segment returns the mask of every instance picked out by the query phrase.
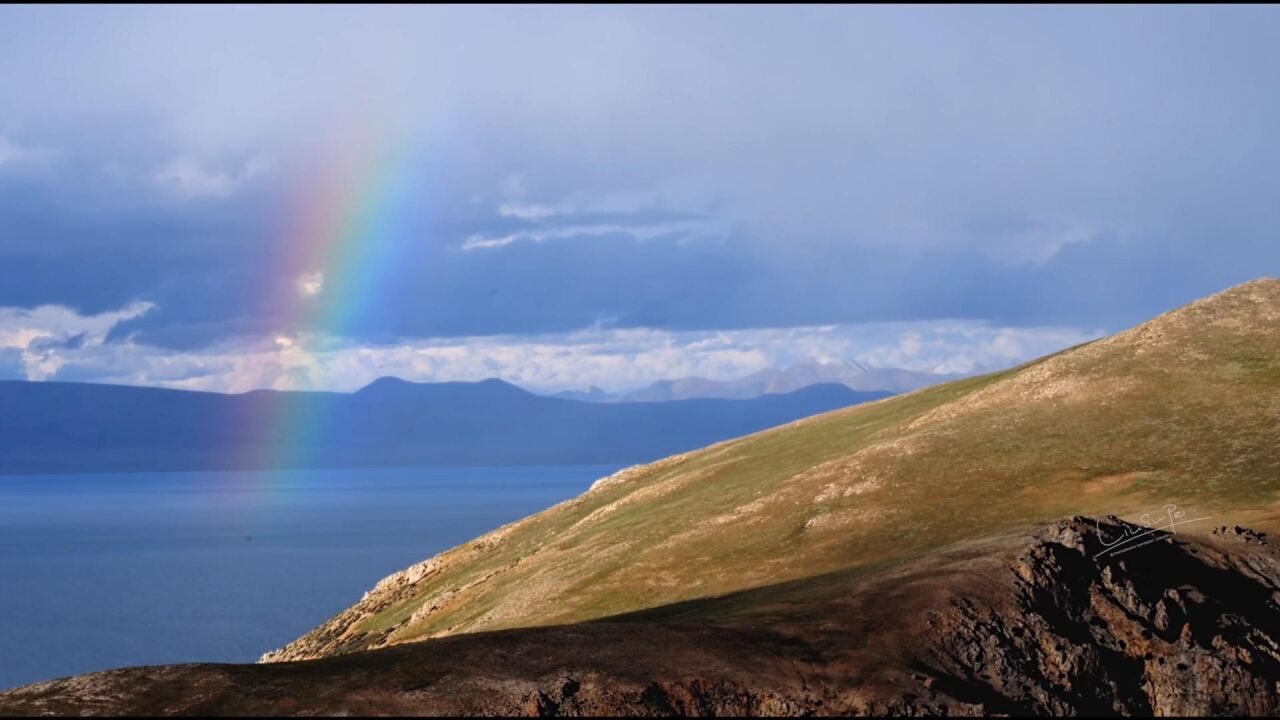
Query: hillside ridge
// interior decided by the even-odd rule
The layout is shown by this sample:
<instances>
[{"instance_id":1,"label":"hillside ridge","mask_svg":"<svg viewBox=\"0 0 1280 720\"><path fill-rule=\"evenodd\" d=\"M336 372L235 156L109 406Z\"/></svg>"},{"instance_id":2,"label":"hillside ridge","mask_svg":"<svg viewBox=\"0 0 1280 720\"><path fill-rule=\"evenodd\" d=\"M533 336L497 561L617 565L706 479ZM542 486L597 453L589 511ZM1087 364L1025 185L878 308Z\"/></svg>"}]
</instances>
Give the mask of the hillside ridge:
<instances>
[{"instance_id":1,"label":"hillside ridge","mask_svg":"<svg viewBox=\"0 0 1280 720\"><path fill-rule=\"evenodd\" d=\"M589 492L431 558L384 581L349 609L264 660L273 661L321 657L454 634L585 621L840 571L906 562L945 546L1071 515L1096 514L1135 517L1168 504L1273 530L1280 512L1280 329L1280 281L1267 278L1236 286L1114 335L1002 372L963 380L809 418L623 471L596 483Z\"/></svg>"}]
</instances>

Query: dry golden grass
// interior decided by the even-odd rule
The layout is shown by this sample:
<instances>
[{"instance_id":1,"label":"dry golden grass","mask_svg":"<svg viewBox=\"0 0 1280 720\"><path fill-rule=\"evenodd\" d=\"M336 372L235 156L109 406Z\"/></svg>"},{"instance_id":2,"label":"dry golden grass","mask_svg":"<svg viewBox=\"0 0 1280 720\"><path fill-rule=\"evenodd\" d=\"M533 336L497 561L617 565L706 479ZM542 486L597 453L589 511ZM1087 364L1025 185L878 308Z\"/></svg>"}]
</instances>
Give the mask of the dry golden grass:
<instances>
[{"instance_id":1,"label":"dry golden grass","mask_svg":"<svg viewBox=\"0 0 1280 720\"><path fill-rule=\"evenodd\" d=\"M886 566L948 546L1075 514L1137 515L1173 502L1214 519L1213 524L1244 522L1263 528L1278 526L1280 510L1280 280L1264 279L1230 289L1124 332L1008 371L952 383L808 419L617 474L596 484L588 493L451 551L370 593L361 604L291 646L282 657L310 657L455 633L580 621L844 570Z\"/></svg>"}]
</instances>

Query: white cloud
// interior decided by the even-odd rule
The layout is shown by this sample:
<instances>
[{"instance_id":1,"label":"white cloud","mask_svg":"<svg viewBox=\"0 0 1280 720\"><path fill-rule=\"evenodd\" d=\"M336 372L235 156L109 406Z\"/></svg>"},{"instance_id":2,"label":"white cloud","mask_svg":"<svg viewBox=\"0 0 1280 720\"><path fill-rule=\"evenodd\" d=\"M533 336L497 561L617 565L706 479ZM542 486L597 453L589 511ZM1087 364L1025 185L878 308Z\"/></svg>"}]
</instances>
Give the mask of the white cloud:
<instances>
[{"instance_id":1,"label":"white cloud","mask_svg":"<svg viewBox=\"0 0 1280 720\"><path fill-rule=\"evenodd\" d=\"M54 153L46 148L20 145L3 136L0 136L0 168L12 168L22 166L38 165L52 158Z\"/></svg>"},{"instance_id":2,"label":"white cloud","mask_svg":"<svg viewBox=\"0 0 1280 720\"><path fill-rule=\"evenodd\" d=\"M461 246L464 251L501 248L516 242L540 243L580 236L598 236L620 234L628 235L640 242L663 236L677 234L686 235L693 234L719 237L723 235L723 230L719 223L700 219L639 225L627 225L614 223L570 225L557 227L533 229L495 236L476 234L469 236Z\"/></svg>"},{"instance_id":3,"label":"white cloud","mask_svg":"<svg viewBox=\"0 0 1280 720\"><path fill-rule=\"evenodd\" d=\"M236 173L208 168L190 157L180 156L173 159L165 166L155 173L154 182L168 189L184 199L215 198L223 199L231 196L240 185L260 175L270 169L272 163L261 157L250 158Z\"/></svg>"},{"instance_id":4,"label":"white cloud","mask_svg":"<svg viewBox=\"0 0 1280 720\"><path fill-rule=\"evenodd\" d=\"M972 321L931 321L785 328L677 332L645 328L616 329L592 328L572 333L407 340L397 344L360 346L329 337L276 335L235 340L197 351L174 351L124 341L107 344L102 341L113 326L152 308L140 303L112 313L83 317L66 308L0 309L0 349L19 348L28 379L60 378L240 393L257 388L353 390L385 374L423 382L500 378L540 392L596 385L617 392L660 380L689 376L731 379L768 367L784 367L805 361L857 361L866 365L938 372L968 372L1009 366L1098 336L1101 332L1055 327L1031 328L998 327Z\"/></svg>"},{"instance_id":5,"label":"white cloud","mask_svg":"<svg viewBox=\"0 0 1280 720\"><path fill-rule=\"evenodd\" d=\"M156 182L169 187L178 194L186 198L213 197L224 198L230 196L235 183L231 176L225 173L206 170L189 158L176 158L158 172L155 177Z\"/></svg>"},{"instance_id":6,"label":"white cloud","mask_svg":"<svg viewBox=\"0 0 1280 720\"><path fill-rule=\"evenodd\" d=\"M559 214L556 208L547 205L533 204L522 205L514 204L504 204L499 207L498 212L501 217L513 217L526 220L539 220Z\"/></svg>"},{"instance_id":7,"label":"white cloud","mask_svg":"<svg viewBox=\"0 0 1280 720\"><path fill-rule=\"evenodd\" d=\"M325 277L323 272L305 273L298 277L295 285L298 292L301 296L308 297L312 297L321 293L324 287Z\"/></svg>"},{"instance_id":8,"label":"white cloud","mask_svg":"<svg viewBox=\"0 0 1280 720\"><path fill-rule=\"evenodd\" d=\"M139 302L116 311L86 316L64 306L49 305L28 309L0 307L0 350L16 350L19 354L20 364L27 378L31 380L48 379L57 373L70 358L75 358L102 346L109 332L121 322L141 316L155 307L150 303Z\"/></svg>"},{"instance_id":9,"label":"white cloud","mask_svg":"<svg viewBox=\"0 0 1280 720\"><path fill-rule=\"evenodd\" d=\"M604 193L575 192L554 203L534 203L521 201L527 194L527 188L522 177L517 187L519 192L512 192L510 177L504 185L504 194L515 197L515 201L503 203L498 207L498 214L503 217L511 217L534 221L558 217L569 217L590 214L633 214L649 210L658 210L670 204L661 193L653 191L623 191Z\"/></svg>"},{"instance_id":10,"label":"white cloud","mask_svg":"<svg viewBox=\"0 0 1280 720\"><path fill-rule=\"evenodd\" d=\"M574 192L553 202L534 202L529 200L530 191L525 175L508 175L499 187L499 195L506 200L496 207L499 217L518 219L530 223L531 227L500 235L473 234L466 238L461 247L465 251L502 248L517 242L541 243L574 237L626 234L641 242L673 233L688 236L724 238L727 226L723 219L713 218L705 212L706 200L677 189L603 192ZM654 221L653 216L663 214L685 215L687 219Z\"/></svg>"}]
</instances>

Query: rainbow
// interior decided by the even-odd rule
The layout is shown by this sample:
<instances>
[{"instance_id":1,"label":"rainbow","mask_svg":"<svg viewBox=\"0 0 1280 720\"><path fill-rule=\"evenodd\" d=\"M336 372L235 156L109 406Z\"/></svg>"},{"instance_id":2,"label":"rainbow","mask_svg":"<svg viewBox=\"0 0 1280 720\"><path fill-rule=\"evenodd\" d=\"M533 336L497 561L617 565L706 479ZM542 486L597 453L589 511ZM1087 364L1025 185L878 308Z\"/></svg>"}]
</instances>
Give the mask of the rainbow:
<instances>
[{"instance_id":1,"label":"rainbow","mask_svg":"<svg viewBox=\"0 0 1280 720\"><path fill-rule=\"evenodd\" d=\"M331 144L332 152L318 161L294 190L277 233L277 259L268 270L266 295L262 300L275 316L280 338L291 344L289 351L313 358L327 339L347 335L385 298L382 284L408 241L402 220L420 206L422 156L402 134L365 122L338 134L340 141ZM261 393L262 400L251 421L268 455L249 458L244 464L257 467L295 467L307 463L303 454L310 442L323 437L327 416L291 393Z\"/></svg>"},{"instance_id":2,"label":"rainbow","mask_svg":"<svg viewBox=\"0 0 1280 720\"><path fill-rule=\"evenodd\" d=\"M411 176L417 155L389 132L375 132L366 126L363 131L343 133L345 140L296 192L281 239L282 261L273 276L272 306L296 332L343 334L371 307L379 295L376 281L385 275L403 238L396 237L397 220L413 201ZM313 293L303 286L309 280L320 283Z\"/></svg>"}]
</instances>

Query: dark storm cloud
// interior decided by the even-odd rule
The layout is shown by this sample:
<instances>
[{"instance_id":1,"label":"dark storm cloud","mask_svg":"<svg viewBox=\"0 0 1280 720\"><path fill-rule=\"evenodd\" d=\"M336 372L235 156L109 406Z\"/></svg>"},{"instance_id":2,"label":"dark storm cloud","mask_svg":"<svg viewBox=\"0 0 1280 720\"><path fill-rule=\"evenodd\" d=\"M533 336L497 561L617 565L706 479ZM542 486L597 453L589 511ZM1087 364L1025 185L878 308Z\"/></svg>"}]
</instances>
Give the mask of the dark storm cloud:
<instances>
[{"instance_id":1,"label":"dark storm cloud","mask_svg":"<svg viewBox=\"0 0 1280 720\"><path fill-rule=\"evenodd\" d=\"M358 339L556 332L596 325L704 329L949 318L1116 328L1229 284L1280 270L1276 127L1280 108L1272 71L1280 62L1280 16L1274 8L445 8L9 8L0 11L0 306L64 305L92 315L144 301L157 307L116 327L109 336L188 350L230 337L306 330L270 302L268 288L296 281L278 274L291 194L353 116L425 141L421 189L389 234L395 253L345 332ZM351 299L319 293L320 315Z\"/></svg>"}]
</instances>

